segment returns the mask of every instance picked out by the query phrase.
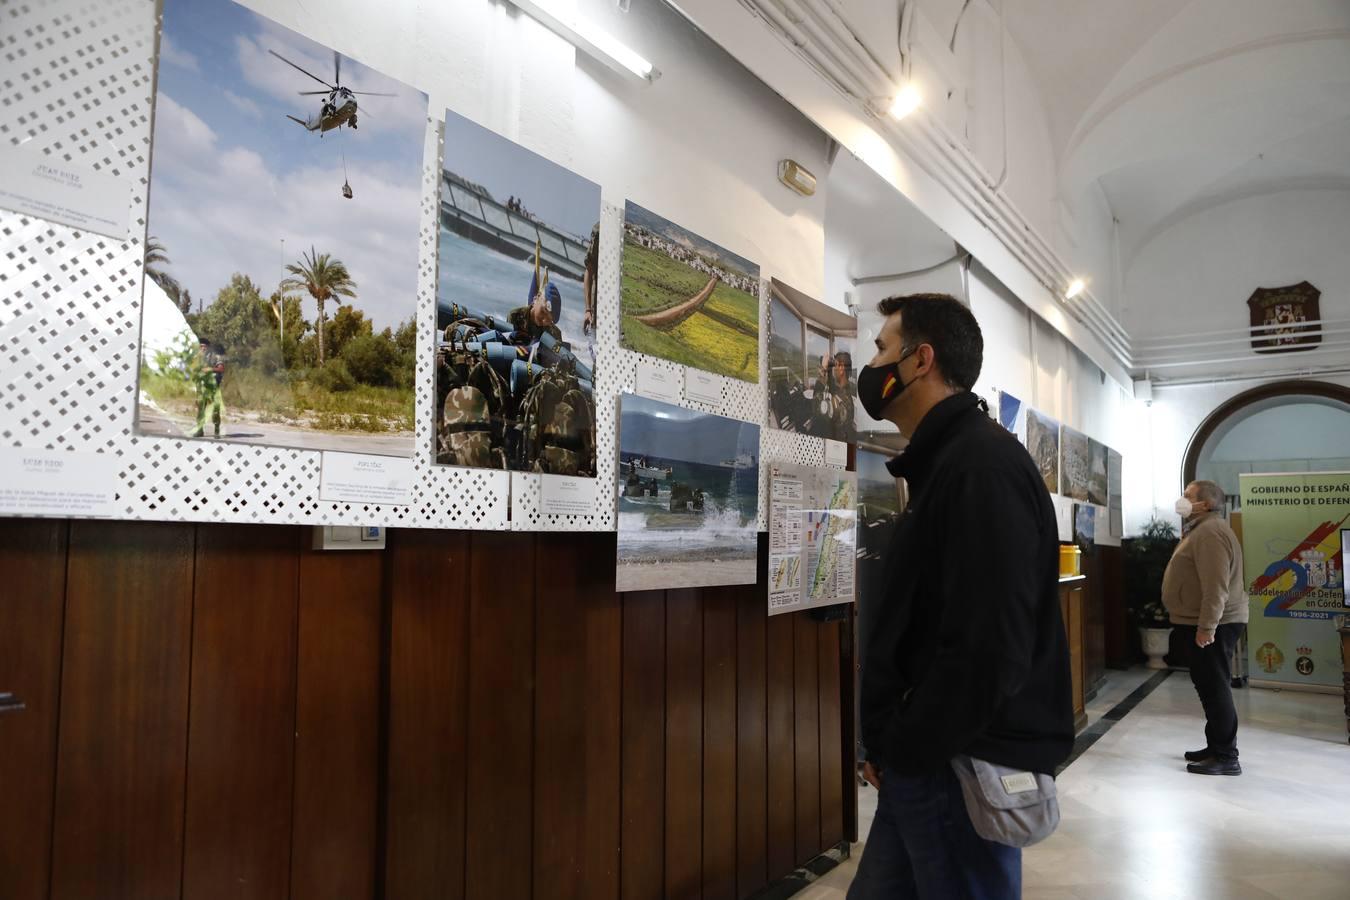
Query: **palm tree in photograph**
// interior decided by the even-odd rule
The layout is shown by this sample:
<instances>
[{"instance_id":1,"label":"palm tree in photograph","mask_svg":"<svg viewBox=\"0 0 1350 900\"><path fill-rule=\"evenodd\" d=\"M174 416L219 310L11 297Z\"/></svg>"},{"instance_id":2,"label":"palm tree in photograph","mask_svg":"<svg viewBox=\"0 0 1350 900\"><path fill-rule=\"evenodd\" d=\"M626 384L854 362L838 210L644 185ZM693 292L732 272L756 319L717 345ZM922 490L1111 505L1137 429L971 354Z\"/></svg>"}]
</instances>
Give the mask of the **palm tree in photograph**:
<instances>
[{"instance_id":1,"label":"palm tree in photograph","mask_svg":"<svg viewBox=\"0 0 1350 900\"><path fill-rule=\"evenodd\" d=\"M286 265L286 271L291 275L280 283L280 289L284 292L306 291L316 301L318 314L315 322L318 341L318 360L320 365L324 363L325 351L324 338L325 302L340 297L355 298L357 285L351 278L345 264L327 254L318 254L312 246L308 254L303 254L300 262Z\"/></svg>"},{"instance_id":2,"label":"palm tree in photograph","mask_svg":"<svg viewBox=\"0 0 1350 900\"><path fill-rule=\"evenodd\" d=\"M143 262L144 273L165 291L177 306L180 302L180 295L181 287L177 280L168 274L164 267L171 262L163 243L156 236L148 236L145 243Z\"/></svg>"},{"instance_id":3,"label":"palm tree in photograph","mask_svg":"<svg viewBox=\"0 0 1350 900\"><path fill-rule=\"evenodd\" d=\"M165 274L162 266L170 262L166 249L160 240L154 236L148 236L145 243L143 263L145 274L157 281Z\"/></svg>"}]
</instances>

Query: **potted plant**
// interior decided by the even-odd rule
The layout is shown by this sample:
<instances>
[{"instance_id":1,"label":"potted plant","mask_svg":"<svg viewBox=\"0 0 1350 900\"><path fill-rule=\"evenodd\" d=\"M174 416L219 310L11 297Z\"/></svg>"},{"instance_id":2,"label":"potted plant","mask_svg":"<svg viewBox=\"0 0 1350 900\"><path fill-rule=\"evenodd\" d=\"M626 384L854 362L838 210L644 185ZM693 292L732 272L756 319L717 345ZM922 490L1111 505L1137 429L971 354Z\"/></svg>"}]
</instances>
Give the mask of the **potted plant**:
<instances>
[{"instance_id":1,"label":"potted plant","mask_svg":"<svg viewBox=\"0 0 1350 900\"><path fill-rule=\"evenodd\" d=\"M1144 603L1140 610L1140 634L1142 649L1148 658L1147 667L1157 669L1167 668L1167 664L1163 659L1169 653L1171 629L1170 617L1160 598Z\"/></svg>"},{"instance_id":2,"label":"potted plant","mask_svg":"<svg viewBox=\"0 0 1350 900\"><path fill-rule=\"evenodd\" d=\"M1148 665L1152 668L1165 668L1164 656L1168 652L1171 627L1168 614L1162 603L1162 583L1165 570L1178 541L1174 525L1154 517L1144 527L1139 535L1125 542L1125 583L1127 606L1140 634L1141 648L1149 658Z\"/></svg>"}]
</instances>

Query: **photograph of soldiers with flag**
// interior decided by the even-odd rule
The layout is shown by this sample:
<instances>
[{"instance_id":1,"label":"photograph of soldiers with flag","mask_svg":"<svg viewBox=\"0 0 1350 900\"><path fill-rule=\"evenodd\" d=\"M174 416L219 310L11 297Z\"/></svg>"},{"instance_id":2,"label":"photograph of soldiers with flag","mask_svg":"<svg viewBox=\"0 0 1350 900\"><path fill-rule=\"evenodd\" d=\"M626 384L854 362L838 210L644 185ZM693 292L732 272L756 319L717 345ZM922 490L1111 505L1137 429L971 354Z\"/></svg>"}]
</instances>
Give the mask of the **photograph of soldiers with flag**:
<instances>
[{"instance_id":1,"label":"photograph of soldiers with flag","mask_svg":"<svg viewBox=\"0 0 1350 900\"><path fill-rule=\"evenodd\" d=\"M229 0L165 0L156 72L147 229L143 252L142 321L136 427L137 434L407 457L414 453L414 380L422 179L428 147L427 95Z\"/></svg>"},{"instance_id":2,"label":"photograph of soldiers with flag","mask_svg":"<svg viewBox=\"0 0 1350 900\"><path fill-rule=\"evenodd\" d=\"M744 381L758 382L760 268L756 264L630 201L625 206L621 302L621 347Z\"/></svg>"},{"instance_id":3,"label":"photograph of soldiers with flag","mask_svg":"<svg viewBox=\"0 0 1350 900\"><path fill-rule=\"evenodd\" d=\"M437 303L435 424L433 454L439 464L590 477L595 476L595 319L601 198L600 186L451 111L446 112L440 197L439 270Z\"/></svg>"},{"instance_id":4,"label":"photograph of soldiers with flag","mask_svg":"<svg viewBox=\"0 0 1350 900\"><path fill-rule=\"evenodd\" d=\"M1350 525L1350 473L1240 474L1241 528L1245 580L1250 608L1248 642L1252 680L1336 686L1341 685L1340 641L1332 616L1344 613L1345 564L1340 531Z\"/></svg>"}]
</instances>

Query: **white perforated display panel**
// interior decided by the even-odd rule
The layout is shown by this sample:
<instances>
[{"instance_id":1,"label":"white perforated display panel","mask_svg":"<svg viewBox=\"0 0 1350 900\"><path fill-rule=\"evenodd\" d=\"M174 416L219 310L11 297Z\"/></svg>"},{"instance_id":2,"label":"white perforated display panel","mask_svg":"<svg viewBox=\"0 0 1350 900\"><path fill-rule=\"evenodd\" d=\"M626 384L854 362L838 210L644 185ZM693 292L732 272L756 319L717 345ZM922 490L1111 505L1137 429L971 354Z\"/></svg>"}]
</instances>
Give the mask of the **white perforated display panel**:
<instances>
[{"instance_id":1,"label":"white perforated display panel","mask_svg":"<svg viewBox=\"0 0 1350 900\"><path fill-rule=\"evenodd\" d=\"M540 511L540 476L517 473L514 484L508 472L438 466L432 463L433 341L436 294L440 129L428 121L422 187L418 274L418 341L413 502L405 508L319 501L319 451L135 436L143 247L148 187L156 25L155 4L141 0L0 1L0 58L6 109L0 120L0 141L131 180L130 238L121 242L0 209L0 440L6 445L113 454L118 458L118 517L127 519L529 530L613 530L616 396L635 389L638 354L620 348L618 323L622 234L622 198L608 197L602 212L596 363L598 473L596 510L592 515L548 516ZM720 405L685 402L692 407L763 424L766 418L765 386L724 378ZM764 427L760 460L823 465L823 441ZM766 528L767 466L761 465L759 528ZM761 334L765 333L768 280L761 283ZM655 365L677 371L678 364L646 358ZM765 341L760 341L760 372L764 369Z\"/></svg>"}]
</instances>

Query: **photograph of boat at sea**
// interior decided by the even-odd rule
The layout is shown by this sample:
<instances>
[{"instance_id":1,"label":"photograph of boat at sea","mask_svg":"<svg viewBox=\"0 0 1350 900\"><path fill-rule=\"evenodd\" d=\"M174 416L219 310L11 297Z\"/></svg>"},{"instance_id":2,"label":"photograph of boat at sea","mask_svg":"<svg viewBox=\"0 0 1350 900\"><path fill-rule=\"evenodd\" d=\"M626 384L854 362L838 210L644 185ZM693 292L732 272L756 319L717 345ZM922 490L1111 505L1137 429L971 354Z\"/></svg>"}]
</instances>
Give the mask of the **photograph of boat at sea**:
<instances>
[{"instance_id":1,"label":"photograph of boat at sea","mask_svg":"<svg viewBox=\"0 0 1350 900\"><path fill-rule=\"evenodd\" d=\"M624 591L755 583L757 579L759 448L759 426L625 393L619 400L618 520L616 590Z\"/></svg>"},{"instance_id":2,"label":"photograph of boat at sea","mask_svg":"<svg viewBox=\"0 0 1350 900\"><path fill-rule=\"evenodd\" d=\"M600 186L447 109L440 195L434 450L436 463L590 477L595 475L595 309L599 247Z\"/></svg>"},{"instance_id":3,"label":"photograph of boat at sea","mask_svg":"<svg viewBox=\"0 0 1350 900\"><path fill-rule=\"evenodd\" d=\"M621 345L627 349L749 382L758 382L759 310L760 266L630 201L625 205L623 253L621 267Z\"/></svg>"}]
</instances>

